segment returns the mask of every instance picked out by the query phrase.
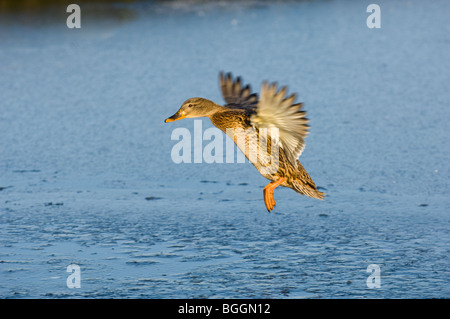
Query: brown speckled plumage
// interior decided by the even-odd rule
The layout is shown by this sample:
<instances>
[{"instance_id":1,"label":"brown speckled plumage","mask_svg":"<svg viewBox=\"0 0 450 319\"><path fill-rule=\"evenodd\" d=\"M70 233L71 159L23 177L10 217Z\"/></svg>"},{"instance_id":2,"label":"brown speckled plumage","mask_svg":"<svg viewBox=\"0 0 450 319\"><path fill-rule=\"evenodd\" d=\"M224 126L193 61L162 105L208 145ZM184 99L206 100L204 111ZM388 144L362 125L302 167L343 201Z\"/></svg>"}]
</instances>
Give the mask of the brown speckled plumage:
<instances>
[{"instance_id":1,"label":"brown speckled plumage","mask_svg":"<svg viewBox=\"0 0 450 319\"><path fill-rule=\"evenodd\" d=\"M272 210L275 203L273 196L273 190L278 186L288 187L303 195L323 200L325 193L318 191L312 179L297 159L303 150L305 144L304 140L308 131L308 122L305 111L301 110L302 104L294 104L295 95L285 98L286 87L277 92L275 85L269 86L264 83L260 100L256 94L251 92L249 84L243 88L239 77L234 82L230 74L225 75L220 73L220 84L224 98L227 104L223 107L209 100L200 98L193 98L185 101L178 112L166 120L167 122L183 118L206 116L210 118L213 124L228 135L237 145L249 160L255 150L248 144L253 145L250 141L259 141L261 129L268 129L275 126L280 131L279 136L275 137L275 145L279 145L278 152L271 153L272 140L271 136L267 134L267 145L260 158L259 145L256 160L250 161L262 175L271 181L264 190L264 198L267 209ZM267 166L261 158L270 158L271 162L277 164L277 170L269 173L263 168Z\"/></svg>"}]
</instances>

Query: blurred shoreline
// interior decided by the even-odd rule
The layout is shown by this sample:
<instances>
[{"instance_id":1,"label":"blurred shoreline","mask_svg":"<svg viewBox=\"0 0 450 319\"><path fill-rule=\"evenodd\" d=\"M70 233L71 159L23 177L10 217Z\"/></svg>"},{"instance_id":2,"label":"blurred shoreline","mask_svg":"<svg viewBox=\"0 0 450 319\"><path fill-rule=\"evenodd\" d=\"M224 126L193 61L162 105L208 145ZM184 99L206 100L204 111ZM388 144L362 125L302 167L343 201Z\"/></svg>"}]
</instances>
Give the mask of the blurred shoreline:
<instances>
[{"instance_id":1,"label":"blurred shoreline","mask_svg":"<svg viewBox=\"0 0 450 319\"><path fill-rule=\"evenodd\" d=\"M159 13L174 10L184 12L195 12L201 15L204 10L217 8L224 9L241 7L264 8L272 4L283 3L304 2L304 0L279 0L275 1L263 0L192 0L185 1L181 0L96 0L92 1L86 0L26 0L20 1L4 0L0 0L0 25L43 26L57 24L65 21L69 14L66 10L68 5L73 4L78 4L82 9L82 17L83 21L92 22L117 21L122 22L137 20L138 10L151 11L158 14Z\"/></svg>"},{"instance_id":2,"label":"blurred shoreline","mask_svg":"<svg viewBox=\"0 0 450 319\"><path fill-rule=\"evenodd\" d=\"M67 5L74 3L79 5L82 9L82 17L83 21L130 21L136 19L137 13L133 7L128 5L144 1L140 0L99 0L93 1L79 0L75 1L71 0L34 0L14 1L0 0L0 25L6 25L43 26L57 24L65 21L70 13L67 12Z\"/></svg>"}]
</instances>

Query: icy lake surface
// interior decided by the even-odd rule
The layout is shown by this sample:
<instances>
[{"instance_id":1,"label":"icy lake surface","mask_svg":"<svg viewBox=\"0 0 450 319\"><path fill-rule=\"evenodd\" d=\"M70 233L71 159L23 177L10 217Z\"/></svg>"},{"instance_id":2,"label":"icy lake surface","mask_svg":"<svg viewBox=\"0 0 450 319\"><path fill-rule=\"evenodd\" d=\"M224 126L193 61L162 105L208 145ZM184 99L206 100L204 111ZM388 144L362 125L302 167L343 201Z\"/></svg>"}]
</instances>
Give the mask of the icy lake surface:
<instances>
[{"instance_id":1,"label":"icy lake surface","mask_svg":"<svg viewBox=\"0 0 450 319\"><path fill-rule=\"evenodd\" d=\"M450 128L450 1L377 1L381 9L381 29L369 29L366 25L368 2L339 0L276 3L252 2L186 4L181 2L118 4L110 15L93 18L88 7L82 7L82 29L67 29L65 11L42 23L0 23L0 298L450 298ZM300 95L311 122L311 129L301 161L318 186L328 194L324 202L302 196L287 188L275 189L276 209L269 214L264 207L262 188L268 183L251 164L176 164L171 160L172 130L181 126L193 131L193 120L163 123L188 97L201 96L222 103L218 85L218 71L232 71L258 91L263 80L277 81ZM81 288L67 288L68 265L79 265ZM380 288L369 288L367 267L373 263L380 267ZM212 126L209 120L203 119L204 129Z\"/></svg>"}]
</instances>

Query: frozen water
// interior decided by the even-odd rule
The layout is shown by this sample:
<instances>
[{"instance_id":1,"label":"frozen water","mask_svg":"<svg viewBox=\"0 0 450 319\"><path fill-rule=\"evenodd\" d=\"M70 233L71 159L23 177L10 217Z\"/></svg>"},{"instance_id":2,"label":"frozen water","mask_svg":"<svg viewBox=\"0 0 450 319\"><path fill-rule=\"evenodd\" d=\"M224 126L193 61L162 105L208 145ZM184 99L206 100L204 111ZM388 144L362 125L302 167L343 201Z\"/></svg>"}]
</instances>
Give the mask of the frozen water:
<instances>
[{"instance_id":1,"label":"frozen water","mask_svg":"<svg viewBox=\"0 0 450 319\"><path fill-rule=\"evenodd\" d=\"M449 184L450 26L448 1L380 1L381 29L366 28L366 2L338 0L276 3L254 2L161 3L143 2L113 6L118 13L94 19L82 5L82 29L72 30L65 27L66 11L42 23L1 23L0 35L0 296L4 298L445 298L450 298L450 213ZM325 202L303 197L289 189L275 189L276 208L270 215L263 206L262 189L268 182L249 164L173 164L171 132L176 127L194 128L192 119L166 124L162 121L175 112L184 100L197 95L222 102L217 82L219 70L234 72L258 90L262 80L278 81L300 95L311 121L311 131L301 161L316 183L328 194ZM68 289L66 267L73 262L81 268L81 289ZM378 264L381 270L381 289L367 288L367 265ZM204 129L213 125L203 120Z\"/></svg>"}]
</instances>

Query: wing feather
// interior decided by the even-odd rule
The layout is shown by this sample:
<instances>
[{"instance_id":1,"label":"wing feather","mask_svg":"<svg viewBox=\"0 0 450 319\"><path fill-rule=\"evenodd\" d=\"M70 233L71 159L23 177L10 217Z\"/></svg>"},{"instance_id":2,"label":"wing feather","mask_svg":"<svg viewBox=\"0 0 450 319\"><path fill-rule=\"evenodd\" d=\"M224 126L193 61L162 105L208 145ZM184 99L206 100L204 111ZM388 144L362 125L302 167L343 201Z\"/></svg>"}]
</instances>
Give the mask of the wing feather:
<instances>
[{"instance_id":1,"label":"wing feather","mask_svg":"<svg viewBox=\"0 0 450 319\"><path fill-rule=\"evenodd\" d=\"M260 99L257 104L256 113L251 116L251 124L258 128L278 128L278 136L273 138L285 152L290 163L295 167L297 166L297 160L303 151L305 146L305 139L308 133L309 121L306 117L306 112L302 109L303 103L294 103L296 98L296 93L286 97L287 88L283 87L278 91L275 83L270 85L266 82L264 82L261 89L260 95Z\"/></svg>"},{"instance_id":2,"label":"wing feather","mask_svg":"<svg viewBox=\"0 0 450 319\"><path fill-rule=\"evenodd\" d=\"M250 84L243 87L241 78L237 77L235 81L230 73L225 74L221 71L219 78L220 85L223 96L227 107L233 108L248 109L252 110L256 109L258 98L257 94L251 92Z\"/></svg>"}]
</instances>

